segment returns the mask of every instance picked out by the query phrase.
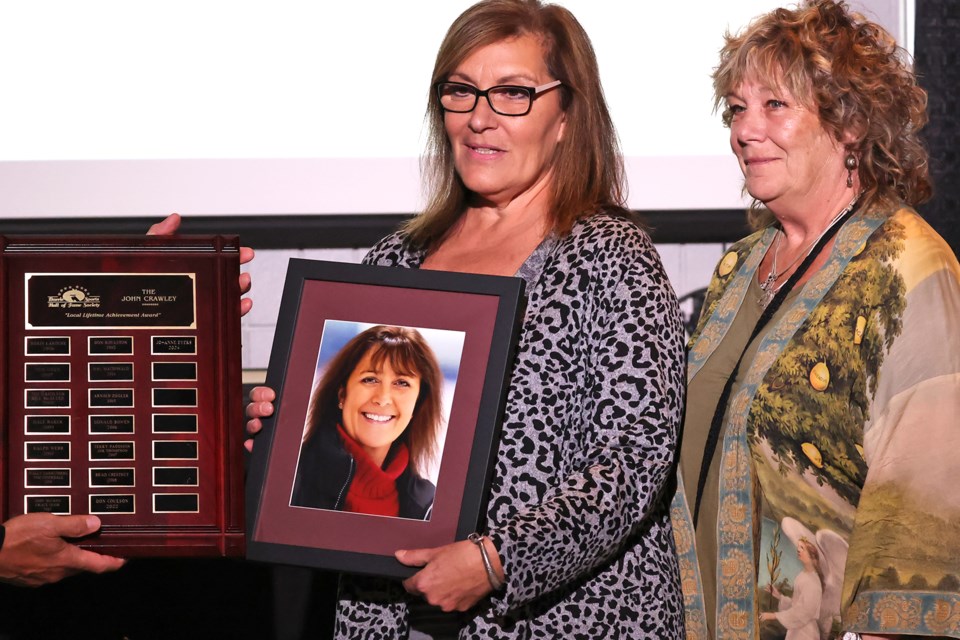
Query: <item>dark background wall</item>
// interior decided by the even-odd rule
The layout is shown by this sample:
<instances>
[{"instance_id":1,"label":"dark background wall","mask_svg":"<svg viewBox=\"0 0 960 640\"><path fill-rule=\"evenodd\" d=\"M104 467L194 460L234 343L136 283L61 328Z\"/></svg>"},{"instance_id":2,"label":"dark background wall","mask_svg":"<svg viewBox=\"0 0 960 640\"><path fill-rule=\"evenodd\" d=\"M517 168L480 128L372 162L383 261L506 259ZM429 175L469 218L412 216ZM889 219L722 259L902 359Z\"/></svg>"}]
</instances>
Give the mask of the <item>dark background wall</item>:
<instances>
[{"instance_id":1,"label":"dark background wall","mask_svg":"<svg viewBox=\"0 0 960 640\"><path fill-rule=\"evenodd\" d=\"M955 253L960 252L960 152L957 147L960 142L960 0L917 0L916 13L915 59L921 85L928 91L930 121L926 134L930 154L935 193L933 199L920 209L924 216L951 245Z\"/></svg>"}]
</instances>

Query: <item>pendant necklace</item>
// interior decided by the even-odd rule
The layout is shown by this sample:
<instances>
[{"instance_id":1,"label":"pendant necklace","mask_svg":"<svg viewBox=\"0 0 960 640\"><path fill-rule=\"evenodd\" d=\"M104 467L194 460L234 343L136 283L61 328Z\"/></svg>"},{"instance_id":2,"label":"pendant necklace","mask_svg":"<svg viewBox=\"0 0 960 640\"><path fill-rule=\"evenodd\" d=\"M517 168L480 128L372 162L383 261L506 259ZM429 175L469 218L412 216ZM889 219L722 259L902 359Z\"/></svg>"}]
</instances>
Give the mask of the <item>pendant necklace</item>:
<instances>
[{"instance_id":1,"label":"pendant necklace","mask_svg":"<svg viewBox=\"0 0 960 640\"><path fill-rule=\"evenodd\" d=\"M764 310L786 281L776 286L777 281L810 253L813 248L828 231L853 208L859 198L859 192L849 204L834 217L820 234L788 265L781 271L777 271L777 264L779 251L783 234L782 228L778 230L771 267L767 277L759 285L762 292L758 302Z\"/></svg>"}]
</instances>

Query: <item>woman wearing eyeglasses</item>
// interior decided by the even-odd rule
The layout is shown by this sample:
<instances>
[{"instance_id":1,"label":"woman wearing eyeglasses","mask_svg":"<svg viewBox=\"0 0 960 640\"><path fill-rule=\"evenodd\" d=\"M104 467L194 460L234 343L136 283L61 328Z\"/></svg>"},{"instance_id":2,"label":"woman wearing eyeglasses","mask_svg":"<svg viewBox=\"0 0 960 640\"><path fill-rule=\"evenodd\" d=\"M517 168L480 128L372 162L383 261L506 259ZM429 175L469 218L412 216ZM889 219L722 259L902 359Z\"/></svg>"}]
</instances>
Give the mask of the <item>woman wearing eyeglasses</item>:
<instances>
[{"instance_id":1,"label":"woman wearing eyeglasses","mask_svg":"<svg viewBox=\"0 0 960 640\"><path fill-rule=\"evenodd\" d=\"M338 638L398 638L423 625L407 606L414 595L446 610L464 612L447 631L431 628L433 638L682 638L682 602L664 488L670 478L683 400L683 336L677 303L649 237L625 217L621 155L602 92L594 52L581 26L567 10L530 0L485 0L468 9L452 25L438 50L429 104L430 144L426 162L430 200L424 212L373 248L365 260L370 264L523 277L528 301L508 396L484 530L468 539L438 548L398 550L397 559L421 570L401 585L344 577L336 626ZM258 416L269 414L272 393L260 387L252 396L250 432L259 431Z\"/></svg>"}]
</instances>

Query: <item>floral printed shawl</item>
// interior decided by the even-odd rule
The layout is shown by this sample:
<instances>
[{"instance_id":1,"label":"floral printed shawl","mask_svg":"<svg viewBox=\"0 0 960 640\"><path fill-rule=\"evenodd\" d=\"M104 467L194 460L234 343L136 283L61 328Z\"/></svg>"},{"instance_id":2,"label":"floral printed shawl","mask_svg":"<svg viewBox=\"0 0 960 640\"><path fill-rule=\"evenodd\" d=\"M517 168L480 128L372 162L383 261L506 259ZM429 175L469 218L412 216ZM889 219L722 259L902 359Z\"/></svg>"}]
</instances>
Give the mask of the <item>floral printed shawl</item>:
<instances>
[{"instance_id":1,"label":"floral printed shawl","mask_svg":"<svg viewBox=\"0 0 960 640\"><path fill-rule=\"evenodd\" d=\"M859 212L845 224L825 265L803 287L781 320L767 327L755 359L742 367L740 390L728 402L723 440L720 446L716 639L769 640L800 637L783 625L791 617L783 612L804 568L798 559L799 547L814 558L821 587L816 620L822 639L839 637L845 632L960 637L960 383L960 266L950 248L913 210L903 208L895 212ZM692 379L725 335L776 232L769 227L734 245L717 267L691 347L687 380ZM684 586L688 639L708 638L690 510L681 487L677 492L672 511ZM762 612L779 612L777 621L758 621Z\"/></svg>"}]
</instances>

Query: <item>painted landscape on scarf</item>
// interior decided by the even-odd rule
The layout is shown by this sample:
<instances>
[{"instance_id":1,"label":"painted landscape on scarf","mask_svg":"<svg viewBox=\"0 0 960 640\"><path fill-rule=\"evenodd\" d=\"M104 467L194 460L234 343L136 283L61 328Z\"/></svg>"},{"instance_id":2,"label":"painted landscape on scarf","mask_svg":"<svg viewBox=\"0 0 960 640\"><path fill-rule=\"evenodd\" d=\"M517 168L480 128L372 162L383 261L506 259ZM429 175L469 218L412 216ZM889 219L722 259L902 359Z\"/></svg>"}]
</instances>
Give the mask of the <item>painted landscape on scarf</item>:
<instances>
[{"instance_id":1,"label":"painted landscape on scarf","mask_svg":"<svg viewBox=\"0 0 960 640\"><path fill-rule=\"evenodd\" d=\"M757 563L761 640L824 640L841 637L840 631L861 625L903 632L953 633L960 628L960 583L956 543L960 538L960 493L952 490L951 470L956 470L960 437L955 420L960 379L955 356L925 328L933 308L951 313L960 313L960 273L931 238L926 225L914 215L900 212L861 249L767 374L751 413L750 443L763 499Z\"/></svg>"}]
</instances>

